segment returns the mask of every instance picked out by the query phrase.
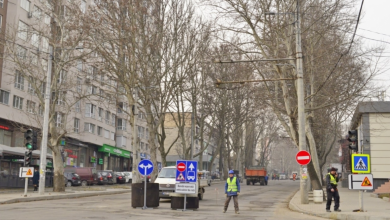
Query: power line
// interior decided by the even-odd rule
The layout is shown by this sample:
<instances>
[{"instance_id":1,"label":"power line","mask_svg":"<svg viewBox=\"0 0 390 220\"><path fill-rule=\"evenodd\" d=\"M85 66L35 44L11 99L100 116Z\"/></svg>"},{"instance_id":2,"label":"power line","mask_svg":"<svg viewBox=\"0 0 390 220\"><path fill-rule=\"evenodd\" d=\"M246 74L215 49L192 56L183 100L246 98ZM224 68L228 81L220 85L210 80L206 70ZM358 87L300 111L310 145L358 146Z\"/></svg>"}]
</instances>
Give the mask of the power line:
<instances>
[{"instance_id":1,"label":"power line","mask_svg":"<svg viewBox=\"0 0 390 220\"><path fill-rule=\"evenodd\" d=\"M366 31L381 35L390 37L390 35L377 32L365 29L361 28L358 29Z\"/></svg>"}]
</instances>

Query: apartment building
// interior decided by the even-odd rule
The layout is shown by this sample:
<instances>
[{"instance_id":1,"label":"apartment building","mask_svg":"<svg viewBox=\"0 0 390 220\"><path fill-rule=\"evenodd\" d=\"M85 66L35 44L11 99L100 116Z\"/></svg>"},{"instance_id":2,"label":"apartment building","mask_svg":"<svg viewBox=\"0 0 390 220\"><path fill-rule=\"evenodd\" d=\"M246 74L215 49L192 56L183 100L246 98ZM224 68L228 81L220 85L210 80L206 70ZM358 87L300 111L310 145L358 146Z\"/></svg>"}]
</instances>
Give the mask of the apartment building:
<instances>
[{"instance_id":1,"label":"apartment building","mask_svg":"<svg viewBox=\"0 0 390 220\"><path fill-rule=\"evenodd\" d=\"M132 140L133 130L128 124L128 116L123 111L130 107L123 97L106 94L106 91L115 91L118 87L117 82L100 72L93 61L98 58L91 58L88 63L81 59L73 66L61 72L57 79L53 78L64 92L56 95L57 99L50 104L55 105L57 110L54 115L55 124L59 131L67 131L61 142L61 149L64 166L81 167L94 167L98 170L132 170ZM0 61L0 172L0 187L19 187L20 183L16 180L18 175L19 169L23 165L24 147L24 132L26 128L34 128L40 132L43 122L43 108L39 103L45 92L45 83L43 79L40 86L34 86L32 82L39 81L38 77L20 74L18 67L4 56ZM47 0L0 0L0 18L2 22L1 31L14 28L18 30L16 37L17 43L22 50L23 58L34 60L39 53L44 74L47 70L49 55L49 45L46 38L36 36L35 25L50 27L53 23L53 18L42 12L42 8L47 7ZM142 159L150 158L150 151L148 141L148 132L144 117L141 110L137 121L138 139L141 149L140 155ZM48 170L52 169L52 158L50 149L48 148L47 164ZM33 152L33 165L39 165L39 150ZM84 11L88 9L90 2L81 0L79 5ZM37 142L40 148L40 137Z\"/></svg>"},{"instance_id":2,"label":"apartment building","mask_svg":"<svg viewBox=\"0 0 390 220\"><path fill-rule=\"evenodd\" d=\"M166 114L165 119L165 127L166 139L164 145L166 151L173 144L166 158L167 162L167 166L171 166L176 165L176 160L183 160L184 156L182 148L182 139L180 138L174 143L178 135L179 128L174 120L178 120L177 113L171 114ZM201 141L204 141L204 146L208 147L202 153L202 157L201 162L199 155L193 158L198 161L198 163L202 162L203 170L208 170L215 171L218 167L218 158L211 163L212 158L215 154L216 148L216 141L214 137L210 137L208 133L204 135L204 140L200 140L200 137L198 137L199 131L199 127L195 125L194 138L193 156L199 153L201 149ZM191 146L191 112L185 112L182 116L182 120L185 121L184 130L185 138L186 142L186 146Z\"/></svg>"}]
</instances>

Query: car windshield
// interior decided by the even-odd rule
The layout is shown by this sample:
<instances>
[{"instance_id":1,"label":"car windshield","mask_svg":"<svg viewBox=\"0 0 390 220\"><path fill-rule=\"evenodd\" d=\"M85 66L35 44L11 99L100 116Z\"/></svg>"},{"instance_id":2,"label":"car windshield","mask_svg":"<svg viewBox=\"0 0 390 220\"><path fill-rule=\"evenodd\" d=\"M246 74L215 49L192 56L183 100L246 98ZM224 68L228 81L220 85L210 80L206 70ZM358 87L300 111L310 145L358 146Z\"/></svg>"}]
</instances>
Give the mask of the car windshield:
<instances>
[{"instance_id":1,"label":"car windshield","mask_svg":"<svg viewBox=\"0 0 390 220\"><path fill-rule=\"evenodd\" d=\"M73 173L71 174L75 177L79 177L79 175L75 173Z\"/></svg>"},{"instance_id":2,"label":"car windshield","mask_svg":"<svg viewBox=\"0 0 390 220\"><path fill-rule=\"evenodd\" d=\"M163 168L160 172L158 176L158 178L175 178L176 174L176 169L174 168Z\"/></svg>"},{"instance_id":3,"label":"car windshield","mask_svg":"<svg viewBox=\"0 0 390 220\"><path fill-rule=\"evenodd\" d=\"M104 176L107 176L108 173L106 172L102 172L103 177Z\"/></svg>"},{"instance_id":4,"label":"car windshield","mask_svg":"<svg viewBox=\"0 0 390 220\"><path fill-rule=\"evenodd\" d=\"M125 176L129 176L130 174L126 172L124 174Z\"/></svg>"}]
</instances>

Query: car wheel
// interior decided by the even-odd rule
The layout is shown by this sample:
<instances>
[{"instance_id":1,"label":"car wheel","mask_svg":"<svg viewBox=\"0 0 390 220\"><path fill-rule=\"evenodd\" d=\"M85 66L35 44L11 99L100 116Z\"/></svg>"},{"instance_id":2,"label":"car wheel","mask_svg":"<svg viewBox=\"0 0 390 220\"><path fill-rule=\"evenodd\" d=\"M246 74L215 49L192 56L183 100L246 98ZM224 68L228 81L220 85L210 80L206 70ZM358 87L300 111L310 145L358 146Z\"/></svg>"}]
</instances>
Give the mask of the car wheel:
<instances>
[{"instance_id":1,"label":"car wheel","mask_svg":"<svg viewBox=\"0 0 390 220\"><path fill-rule=\"evenodd\" d=\"M203 200L203 192L199 192L198 195L199 200Z\"/></svg>"},{"instance_id":2,"label":"car wheel","mask_svg":"<svg viewBox=\"0 0 390 220\"><path fill-rule=\"evenodd\" d=\"M66 187L71 187L72 185L72 184L69 180L66 184Z\"/></svg>"},{"instance_id":3,"label":"car wheel","mask_svg":"<svg viewBox=\"0 0 390 220\"><path fill-rule=\"evenodd\" d=\"M81 186L87 186L88 185L87 181L82 181L81 184Z\"/></svg>"}]
</instances>

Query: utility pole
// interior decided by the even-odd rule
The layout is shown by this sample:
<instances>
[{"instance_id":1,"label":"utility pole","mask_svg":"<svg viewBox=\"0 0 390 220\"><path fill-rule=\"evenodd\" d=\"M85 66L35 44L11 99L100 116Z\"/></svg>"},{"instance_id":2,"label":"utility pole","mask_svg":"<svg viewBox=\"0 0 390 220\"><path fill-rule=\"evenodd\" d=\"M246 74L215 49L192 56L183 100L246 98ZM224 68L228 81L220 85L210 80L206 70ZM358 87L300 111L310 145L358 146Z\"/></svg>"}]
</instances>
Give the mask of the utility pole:
<instances>
[{"instance_id":1,"label":"utility pole","mask_svg":"<svg viewBox=\"0 0 390 220\"><path fill-rule=\"evenodd\" d=\"M45 191L46 161L47 153L48 133L49 121L50 102L51 80L52 63L53 55L53 47L51 46L50 45L49 50L48 68L47 72L46 87L44 105L45 103L44 112L44 119L42 135L42 140L40 152L40 176L39 193L40 195L44 195Z\"/></svg>"},{"instance_id":2,"label":"utility pole","mask_svg":"<svg viewBox=\"0 0 390 220\"><path fill-rule=\"evenodd\" d=\"M298 122L299 144L299 151L306 150L306 145L305 124L305 115L304 108L305 110L304 99L304 92L303 69L303 61L301 43L300 15L299 12L299 0L296 0L296 23L295 21L296 29L296 58L297 80L297 88L298 110ZM301 164L300 169L300 188L301 204L309 204L308 197L307 180L302 178L303 171L303 167Z\"/></svg>"}]
</instances>

